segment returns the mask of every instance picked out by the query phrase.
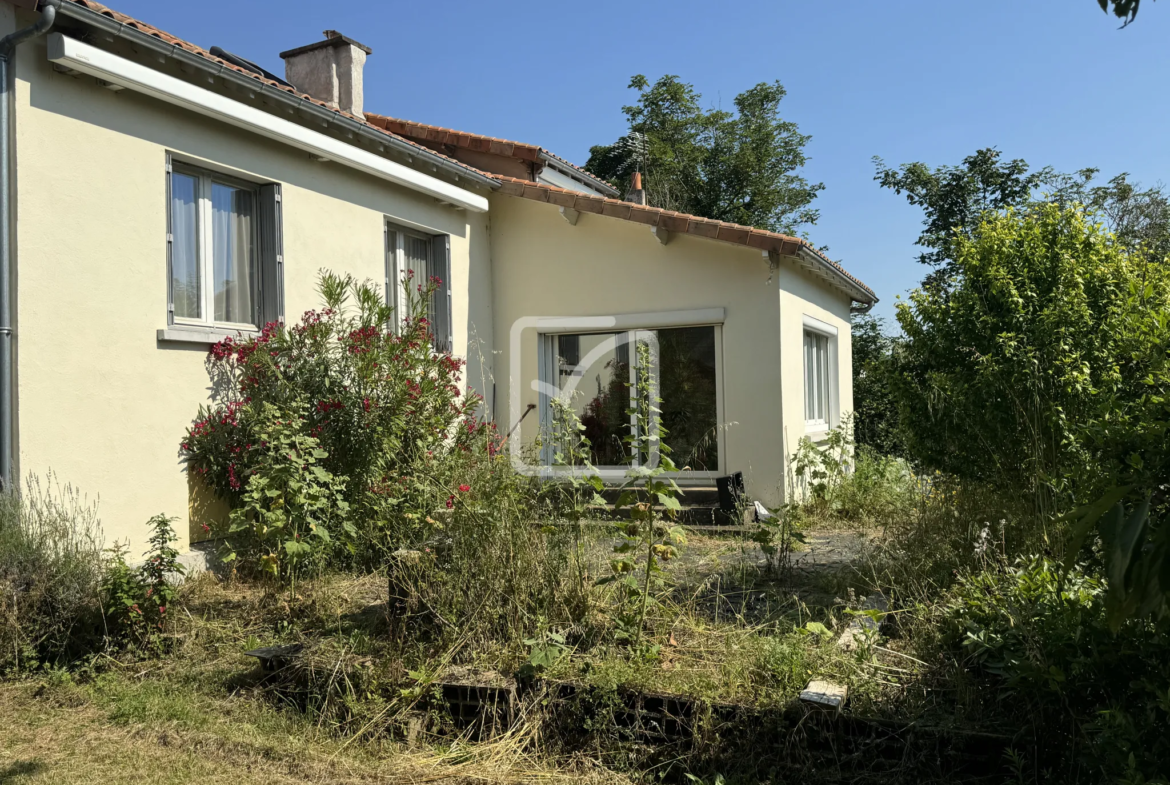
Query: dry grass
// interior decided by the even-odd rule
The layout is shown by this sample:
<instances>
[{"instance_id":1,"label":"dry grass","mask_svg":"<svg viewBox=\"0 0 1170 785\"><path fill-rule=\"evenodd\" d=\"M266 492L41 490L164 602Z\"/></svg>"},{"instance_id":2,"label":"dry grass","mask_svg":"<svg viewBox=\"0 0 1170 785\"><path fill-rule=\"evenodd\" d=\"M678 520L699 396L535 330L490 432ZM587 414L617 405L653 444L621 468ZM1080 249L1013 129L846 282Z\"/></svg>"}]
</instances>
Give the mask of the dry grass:
<instances>
[{"instance_id":1,"label":"dry grass","mask_svg":"<svg viewBox=\"0 0 1170 785\"><path fill-rule=\"evenodd\" d=\"M541 737L545 725L535 716L494 741L477 743L451 736L423 736L426 746L406 746L399 731L414 702L399 695L416 684L411 669L439 678L447 666L511 673L529 657L527 647L498 641L488 647L433 624L428 632L412 623L405 638L387 634L385 578L334 574L299 584L296 598L256 583L201 576L187 584L174 608L169 651L163 657L103 658L85 684L0 684L0 783L101 782L363 783L486 782L614 783L624 781L619 774ZM831 636L811 633L803 626L813 620L838 633L847 620L848 584L857 578L842 564L780 577L761 571L762 557L754 547L732 539L695 537L671 568L674 586L648 618L649 636L662 647L655 656L637 657L606 633L605 592L597 594L594 617L548 674L607 688L627 688L760 706L779 706L791 701L811 677L849 683L855 707L895 706L918 677L918 665L900 654L879 649L849 654L835 647ZM307 705L257 677L255 661L242 654L247 648L295 641L307 644L299 687L309 695ZM599 561L609 554L604 537L594 548Z\"/></svg>"},{"instance_id":2,"label":"dry grass","mask_svg":"<svg viewBox=\"0 0 1170 785\"><path fill-rule=\"evenodd\" d=\"M97 688L27 683L0 684L0 781L6 785L61 783L112 783L270 785L321 783L547 783L588 785L621 782L622 777L581 760L566 761L562 767L532 751L531 740L514 735L483 745L452 743L442 750L413 750L389 743L352 745L317 732L313 726L245 700L216 700L125 679L107 680Z\"/></svg>"}]
</instances>

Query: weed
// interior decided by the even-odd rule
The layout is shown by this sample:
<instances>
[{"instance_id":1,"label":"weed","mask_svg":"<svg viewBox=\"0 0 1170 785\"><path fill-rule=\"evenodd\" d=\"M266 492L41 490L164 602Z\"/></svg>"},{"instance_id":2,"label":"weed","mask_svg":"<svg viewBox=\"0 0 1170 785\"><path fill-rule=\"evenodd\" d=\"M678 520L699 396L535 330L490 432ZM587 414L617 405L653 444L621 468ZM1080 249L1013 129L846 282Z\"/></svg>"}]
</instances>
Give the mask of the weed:
<instances>
[{"instance_id":1,"label":"weed","mask_svg":"<svg viewBox=\"0 0 1170 785\"><path fill-rule=\"evenodd\" d=\"M95 507L89 504L70 486L43 485L37 478L29 476L24 494L0 493L0 672L68 663L98 648L102 637L102 616L98 589L102 575L101 533Z\"/></svg>"}]
</instances>

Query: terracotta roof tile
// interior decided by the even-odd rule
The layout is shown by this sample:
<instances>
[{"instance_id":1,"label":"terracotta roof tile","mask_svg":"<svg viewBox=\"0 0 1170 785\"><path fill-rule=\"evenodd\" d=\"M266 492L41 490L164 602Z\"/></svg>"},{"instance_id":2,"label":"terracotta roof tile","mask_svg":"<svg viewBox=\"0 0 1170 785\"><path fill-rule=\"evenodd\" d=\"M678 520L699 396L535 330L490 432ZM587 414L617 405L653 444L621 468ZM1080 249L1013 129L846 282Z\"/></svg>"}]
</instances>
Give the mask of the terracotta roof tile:
<instances>
[{"instance_id":1,"label":"terracotta roof tile","mask_svg":"<svg viewBox=\"0 0 1170 785\"><path fill-rule=\"evenodd\" d=\"M718 228L717 239L727 242L738 244L746 245L751 232L750 228L734 225L724 224Z\"/></svg>"},{"instance_id":2,"label":"terracotta roof tile","mask_svg":"<svg viewBox=\"0 0 1170 785\"><path fill-rule=\"evenodd\" d=\"M608 217L613 217L628 220L630 217L633 204L626 202L618 202L614 201L605 201L602 206L602 214Z\"/></svg>"},{"instance_id":3,"label":"terracotta roof tile","mask_svg":"<svg viewBox=\"0 0 1170 785\"><path fill-rule=\"evenodd\" d=\"M661 218L660 214L651 208L639 205L632 205L630 214L628 220L653 226L658 226Z\"/></svg>"},{"instance_id":4,"label":"terracotta roof tile","mask_svg":"<svg viewBox=\"0 0 1170 785\"><path fill-rule=\"evenodd\" d=\"M717 222L700 218L696 218L691 220L688 232L695 235L711 239L718 239L719 226Z\"/></svg>"},{"instance_id":5,"label":"terracotta roof tile","mask_svg":"<svg viewBox=\"0 0 1170 785\"><path fill-rule=\"evenodd\" d=\"M370 113L365 113L368 122L402 136L421 138L440 144L445 144L464 148L479 152L486 152L528 161L539 161L541 148L513 141L482 135Z\"/></svg>"},{"instance_id":6,"label":"terracotta roof tile","mask_svg":"<svg viewBox=\"0 0 1170 785\"><path fill-rule=\"evenodd\" d=\"M567 191L555 191L549 193L549 197L548 201L559 206L572 208L576 200L576 193Z\"/></svg>"},{"instance_id":7,"label":"terracotta roof tile","mask_svg":"<svg viewBox=\"0 0 1170 785\"><path fill-rule=\"evenodd\" d=\"M581 212L596 214L602 214L606 200L600 197L582 194L577 196L574 202L574 208Z\"/></svg>"},{"instance_id":8,"label":"terracotta roof tile","mask_svg":"<svg viewBox=\"0 0 1170 785\"><path fill-rule=\"evenodd\" d=\"M840 264L828 258L805 240L777 233L739 225L577 192L500 175L491 175L501 183L500 193L534 199L587 213L597 214L659 227L674 233L688 234L766 251L774 251L783 256L796 256L801 249L811 252L820 263L840 274L855 285L862 296L853 299L864 302L875 303L879 300L873 291L861 281L847 272Z\"/></svg>"},{"instance_id":9,"label":"terracotta roof tile","mask_svg":"<svg viewBox=\"0 0 1170 785\"><path fill-rule=\"evenodd\" d=\"M678 233L688 233L689 227L691 222L690 217L676 212L672 212L662 211L659 217L658 226L668 231Z\"/></svg>"},{"instance_id":10,"label":"terracotta roof tile","mask_svg":"<svg viewBox=\"0 0 1170 785\"><path fill-rule=\"evenodd\" d=\"M448 144L479 152L486 152L532 162L540 161L542 154L576 171L586 178L609 185L599 177L541 147L484 135L475 134L371 113L367 113L366 117L369 122L388 129L400 135L417 138L423 138L443 144Z\"/></svg>"}]
</instances>

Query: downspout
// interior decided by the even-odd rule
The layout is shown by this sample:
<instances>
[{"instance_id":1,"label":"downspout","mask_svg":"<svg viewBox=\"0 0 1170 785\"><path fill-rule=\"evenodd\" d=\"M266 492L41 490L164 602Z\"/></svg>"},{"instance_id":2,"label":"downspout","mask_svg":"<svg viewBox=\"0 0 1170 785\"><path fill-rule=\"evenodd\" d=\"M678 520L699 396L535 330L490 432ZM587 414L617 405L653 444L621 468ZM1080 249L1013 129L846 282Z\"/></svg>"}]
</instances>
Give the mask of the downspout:
<instances>
[{"instance_id":1,"label":"downspout","mask_svg":"<svg viewBox=\"0 0 1170 785\"><path fill-rule=\"evenodd\" d=\"M12 199L13 139L13 60L17 47L22 43L42 35L53 26L61 0L43 0L40 18L32 25L16 31L0 40L0 202L0 308L0 488L6 491L15 488L13 474L14 452L13 325L12 310L13 208Z\"/></svg>"}]
</instances>

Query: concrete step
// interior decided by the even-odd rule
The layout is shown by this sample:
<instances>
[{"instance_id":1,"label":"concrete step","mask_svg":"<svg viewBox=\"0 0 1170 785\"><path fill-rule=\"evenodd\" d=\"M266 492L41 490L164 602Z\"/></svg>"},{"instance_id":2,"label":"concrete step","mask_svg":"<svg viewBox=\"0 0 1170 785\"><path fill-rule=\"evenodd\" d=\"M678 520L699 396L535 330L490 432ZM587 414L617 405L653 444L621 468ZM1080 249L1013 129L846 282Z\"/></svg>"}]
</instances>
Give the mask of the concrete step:
<instances>
[{"instance_id":1,"label":"concrete step","mask_svg":"<svg viewBox=\"0 0 1170 785\"><path fill-rule=\"evenodd\" d=\"M686 506L718 506L719 501L717 487L713 486L693 487L680 486L682 492L679 498L680 503ZM616 501L621 491L620 487L607 487L601 493L602 497L611 504Z\"/></svg>"},{"instance_id":2,"label":"concrete step","mask_svg":"<svg viewBox=\"0 0 1170 785\"><path fill-rule=\"evenodd\" d=\"M717 505L689 505L683 502L682 509L676 517L679 523L689 527L713 527L720 528L728 526L738 526L751 522L750 510L746 513L743 520L738 520L734 514L728 514L721 511ZM598 506L590 508L591 514L600 519L611 520L629 518L629 509L615 510L612 504L604 507ZM660 513L661 517L666 518L665 509L655 504L655 509Z\"/></svg>"}]
</instances>

